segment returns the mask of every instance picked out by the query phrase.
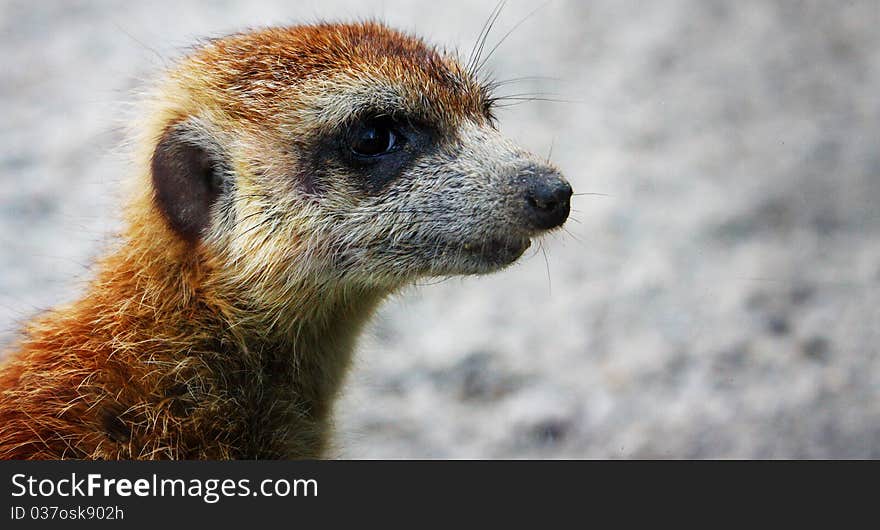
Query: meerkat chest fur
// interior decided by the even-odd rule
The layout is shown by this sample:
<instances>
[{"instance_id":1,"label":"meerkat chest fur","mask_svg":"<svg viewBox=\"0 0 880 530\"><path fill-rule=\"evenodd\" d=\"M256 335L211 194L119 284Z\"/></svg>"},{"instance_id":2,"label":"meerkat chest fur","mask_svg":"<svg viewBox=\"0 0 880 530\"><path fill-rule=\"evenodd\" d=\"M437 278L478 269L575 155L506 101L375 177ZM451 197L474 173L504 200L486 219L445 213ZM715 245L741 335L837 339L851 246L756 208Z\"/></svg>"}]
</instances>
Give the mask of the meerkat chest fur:
<instances>
[{"instance_id":1,"label":"meerkat chest fur","mask_svg":"<svg viewBox=\"0 0 880 530\"><path fill-rule=\"evenodd\" d=\"M144 120L135 124L139 147L120 243L100 263L86 294L76 303L50 311L25 327L22 341L0 369L0 458L315 458L327 454L331 410L349 365L358 334L384 297L419 278L490 273L516 262L535 236L563 225L569 211L570 187L554 167L516 146L497 131L491 81L479 78L476 59L463 66L453 55L375 22L267 28L208 41L176 64L148 100Z\"/></svg>"},{"instance_id":2,"label":"meerkat chest fur","mask_svg":"<svg viewBox=\"0 0 880 530\"><path fill-rule=\"evenodd\" d=\"M203 435L191 449L190 457L205 458L206 447L211 447L211 440L224 438L234 443L216 445L210 458L316 458L324 455L330 439L328 419L351 361L356 338L379 298L371 298L330 308L324 319L317 321L297 321L288 333L272 337L251 335L206 345L201 371L195 370L182 380L185 398L175 398L193 409L185 417L205 424L213 424L214 434Z\"/></svg>"}]
</instances>

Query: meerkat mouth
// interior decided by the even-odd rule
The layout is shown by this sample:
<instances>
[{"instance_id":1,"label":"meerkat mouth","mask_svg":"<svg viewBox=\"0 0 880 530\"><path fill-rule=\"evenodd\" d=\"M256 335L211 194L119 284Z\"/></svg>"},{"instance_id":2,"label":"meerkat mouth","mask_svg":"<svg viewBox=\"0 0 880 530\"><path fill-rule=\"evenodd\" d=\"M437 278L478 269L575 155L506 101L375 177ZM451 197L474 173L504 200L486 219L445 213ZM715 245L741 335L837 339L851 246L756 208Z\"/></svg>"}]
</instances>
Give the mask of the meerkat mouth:
<instances>
[{"instance_id":1,"label":"meerkat mouth","mask_svg":"<svg viewBox=\"0 0 880 530\"><path fill-rule=\"evenodd\" d=\"M531 239L524 237L515 239L505 238L491 238L478 241L464 243L459 248L468 255L476 257L491 266L502 266L510 264L517 260L531 245Z\"/></svg>"}]
</instances>

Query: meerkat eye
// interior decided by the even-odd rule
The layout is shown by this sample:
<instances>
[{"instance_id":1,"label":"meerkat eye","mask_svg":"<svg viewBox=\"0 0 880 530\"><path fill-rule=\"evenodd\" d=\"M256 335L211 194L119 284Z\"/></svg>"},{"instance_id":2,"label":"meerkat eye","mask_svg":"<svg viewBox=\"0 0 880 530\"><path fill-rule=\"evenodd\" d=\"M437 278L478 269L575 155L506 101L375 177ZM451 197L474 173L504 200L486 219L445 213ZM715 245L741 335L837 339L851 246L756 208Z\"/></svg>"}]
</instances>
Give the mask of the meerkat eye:
<instances>
[{"instance_id":1,"label":"meerkat eye","mask_svg":"<svg viewBox=\"0 0 880 530\"><path fill-rule=\"evenodd\" d=\"M362 123L355 131L351 141L350 147L353 153L359 156L366 157L377 157L394 151L398 149L401 143L401 137L395 132L393 124L388 120L376 119L372 119Z\"/></svg>"}]
</instances>

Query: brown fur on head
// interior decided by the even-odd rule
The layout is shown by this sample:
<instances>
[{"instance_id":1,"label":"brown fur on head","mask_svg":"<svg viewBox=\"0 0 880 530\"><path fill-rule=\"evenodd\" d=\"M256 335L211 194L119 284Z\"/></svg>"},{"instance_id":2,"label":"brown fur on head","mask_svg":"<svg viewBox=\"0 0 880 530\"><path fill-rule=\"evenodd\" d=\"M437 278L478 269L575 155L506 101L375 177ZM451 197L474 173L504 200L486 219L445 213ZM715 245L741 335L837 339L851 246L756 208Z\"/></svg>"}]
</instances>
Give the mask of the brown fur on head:
<instances>
[{"instance_id":1,"label":"brown fur on head","mask_svg":"<svg viewBox=\"0 0 880 530\"><path fill-rule=\"evenodd\" d=\"M346 368L358 329L385 295L421 276L488 273L514 262L529 245L529 238L565 222L571 190L556 170L507 141L495 128L490 90L453 58L417 39L373 22L273 28L212 40L181 61L157 90L140 131L140 168L122 249L105 260L88 296L70 308L53 312L31 328L20 352L0 376L0 456L66 455L93 457L167 457L318 456L325 445L329 409ZM55 443L18 433L36 416L39 432Z\"/></svg>"}]
</instances>

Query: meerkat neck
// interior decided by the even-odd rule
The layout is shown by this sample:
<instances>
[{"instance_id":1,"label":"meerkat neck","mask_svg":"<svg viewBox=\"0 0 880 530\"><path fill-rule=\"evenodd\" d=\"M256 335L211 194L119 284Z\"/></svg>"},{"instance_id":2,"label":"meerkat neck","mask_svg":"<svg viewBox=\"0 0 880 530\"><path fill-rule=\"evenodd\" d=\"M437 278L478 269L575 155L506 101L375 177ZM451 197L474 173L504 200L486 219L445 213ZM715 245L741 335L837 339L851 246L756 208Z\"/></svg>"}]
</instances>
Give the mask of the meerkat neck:
<instances>
[{"instance_id":1,"label":"meerkat neck","mask_svg":"<svg viewBox=\"0 0 880 530\"><path fill-rule=\"evenodd\" d=\"M368 289L334 289L302 282L301 295L311 298L307 291L320 292L321 311L299 312L296 305L277 309L277 314L235 304L210 290L210 272L193 250L167 243L133 240L102 262L101 271L88 296L73 306L65 317L91 327L82 350L95 352L93 362L106 368L96 372L103 378L85 401L99 404L96 421L111 432L114 425L134 425L131 434L118 429L116 443L99 445L91 456L125 458L161 457L180 458L314 458L322 456L327 448L332 407L350 363L357 335L384 296ZM139 453L125 453L130 447L139 447ZM54 326L61 330L69 324Z\"/></svg>"}]
</instances>

